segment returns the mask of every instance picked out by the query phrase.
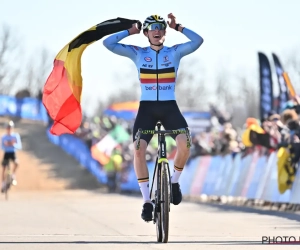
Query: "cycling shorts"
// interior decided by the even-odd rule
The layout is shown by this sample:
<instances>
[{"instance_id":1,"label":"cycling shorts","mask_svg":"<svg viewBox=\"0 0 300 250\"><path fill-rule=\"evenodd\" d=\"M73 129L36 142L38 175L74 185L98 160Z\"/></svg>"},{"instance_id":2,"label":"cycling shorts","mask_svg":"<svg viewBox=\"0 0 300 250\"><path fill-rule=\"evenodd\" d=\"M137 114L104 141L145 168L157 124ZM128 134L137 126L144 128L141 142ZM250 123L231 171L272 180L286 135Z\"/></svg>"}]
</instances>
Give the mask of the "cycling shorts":
<instances>
[{"instance_id":1,"label":"cycling shorts","mask_svg":"<svg viewBox=\"0 0 300 250\"><path fill-rule=\"evenodd\" d=\"M140 127L143 130L154 130L157 122L161 121L163 127L167 130L185 129L188 125L177 104L175 100L169 101L140 101L140 103L136 119L134 124L133 131L133 141L136 141L135 137ZM153 135L149 134L142 134L140 138L144 140L149 144L150 140L152 139ZM169 135L175 140L177 134Z\"/></svg>"},{"instance_id":2,"label":"cycling shorts","mask_svg":"<svg viewBox=\"0 0 300 250\"><path fill-rule=\"evenodd\" d=\"M17 163L17 160L15 152L5 152L3 157L2 164L3 167L7 167L9 163L10 160L16 163Z\"/></svg>"}]
</instances>

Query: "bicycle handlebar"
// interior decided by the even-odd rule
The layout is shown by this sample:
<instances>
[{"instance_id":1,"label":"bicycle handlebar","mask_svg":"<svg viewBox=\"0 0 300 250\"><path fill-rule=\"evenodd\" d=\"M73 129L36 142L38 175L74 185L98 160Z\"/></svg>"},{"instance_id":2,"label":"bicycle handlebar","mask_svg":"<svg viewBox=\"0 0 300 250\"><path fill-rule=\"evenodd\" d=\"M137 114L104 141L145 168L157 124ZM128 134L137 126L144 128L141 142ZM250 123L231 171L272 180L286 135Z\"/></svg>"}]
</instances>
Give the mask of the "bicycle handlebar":
<instances>
[{"instance_id":1,"label":"bicycle handlebar","mask_svg":"<svg viewBox=\"0 0 300 250\"><path fill-rule=\"evenodd\" d=\"M151 135L158 134L166 135L177 134L186 134L187 138L187 148L189 148L191 147L191 143L190 132L188 128L184 128L186 129L168 130L146 130L138 129L138 131L136 134L135 138L137 139L136 148L138 150L140 146L140 140L141 134L153 134Z\"/></svg>"}]
</instances>

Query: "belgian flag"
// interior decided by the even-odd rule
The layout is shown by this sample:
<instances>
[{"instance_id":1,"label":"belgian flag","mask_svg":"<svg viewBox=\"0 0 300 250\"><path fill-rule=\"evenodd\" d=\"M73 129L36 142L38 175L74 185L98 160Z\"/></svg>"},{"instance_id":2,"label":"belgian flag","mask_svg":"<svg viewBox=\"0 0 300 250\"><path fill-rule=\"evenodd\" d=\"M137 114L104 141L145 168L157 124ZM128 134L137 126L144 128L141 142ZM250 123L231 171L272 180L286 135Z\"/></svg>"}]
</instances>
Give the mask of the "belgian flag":
<instances>
[{"instance_id":1,"label":"belgian flag","mask_svg":"<svg viewBox=\"0 0 300 250\"><path fill-rule=\"evenodd\" d=\"M43 91L43 96L42 101L49 115L53 120L54 122L50 130L51 133L55 135L60 135L65 133L72 134L78 129L82 121L81 100L82 87L81 64L81 57L86 47L97 41L107 35L131 28L133 23L138 23L141 25L140 21L122 18L115 18L100 23L94 26L80 34L64 47L57 55L54 60L54 64L53 69L46 82Z\"/></svg>"}]
</instances>

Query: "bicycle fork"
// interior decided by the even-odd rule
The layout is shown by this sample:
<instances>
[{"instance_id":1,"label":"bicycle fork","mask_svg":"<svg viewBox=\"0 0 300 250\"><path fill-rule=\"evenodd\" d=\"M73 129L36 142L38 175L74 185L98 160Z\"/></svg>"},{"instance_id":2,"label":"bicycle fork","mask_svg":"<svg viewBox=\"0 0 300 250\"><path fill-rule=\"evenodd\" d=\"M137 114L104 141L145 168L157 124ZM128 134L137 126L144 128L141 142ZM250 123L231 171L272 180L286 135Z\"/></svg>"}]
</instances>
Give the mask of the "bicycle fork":
<instances>
[{"instance_id":1,"label":"bicycle fork","mask_svg":"<svg viewBox=\"0 0 300 250\"><path fill-rule=\"evenodd\" d=\"M151 195L154 185L155 181L156 183L156 189L154 193L154 198L152 201L154 204L153 221L154 225L156 222L157 217L156 215L161 212L160 209L160 188L161 182L160 184L161 167L161 163L158 163L158 158L157 156L156 160L154 172L150 193Z\"/></svg>"}]
</instances>

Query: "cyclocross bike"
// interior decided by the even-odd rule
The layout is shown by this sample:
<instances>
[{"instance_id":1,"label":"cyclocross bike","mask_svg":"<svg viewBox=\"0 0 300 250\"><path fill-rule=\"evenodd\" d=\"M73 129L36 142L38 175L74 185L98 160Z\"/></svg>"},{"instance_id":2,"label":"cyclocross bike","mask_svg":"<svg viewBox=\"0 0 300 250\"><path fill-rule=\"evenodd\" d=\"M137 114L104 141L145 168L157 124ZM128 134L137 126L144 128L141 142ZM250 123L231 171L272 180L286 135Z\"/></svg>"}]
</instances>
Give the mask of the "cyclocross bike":
<instances>
[{"instance_id":1,"label":"cyclocross bike","mask_svg":"<svg viewBox=\"0 0 300 250\"><path fill-rule=\"evenodd\" d=\"M157 130L146 130L138 129L136 136L137 141L136 146L137 151L140 146L140 138L141 134L158 134L158 148L157 155L150 193L150 200L154 190L154 199L151 201L154 203L153 222L155 225L156 223L157 242L167 243L169 234L169 220L170 204L172 201L172 189L170 172L168 160L167 160L165 136L173 134L186 134L187 138L187 147L190 148L191 144L191 140L189 128L174 130L161 130L161 122L157 122Z\"/></svg>"},{"instance_id":2,"label":"cyclocross bike","mask_svg":"<svg viewBox=\"0 0 300 250\"><path fill-rule=\"evenodd\" d=\"M10 164L9 162L6 168L5 181L4 195L5 193L5 199L8 200L8 192L10 188L12 185L12 175L11 171Z\"/></svg>"}]
</instances>

